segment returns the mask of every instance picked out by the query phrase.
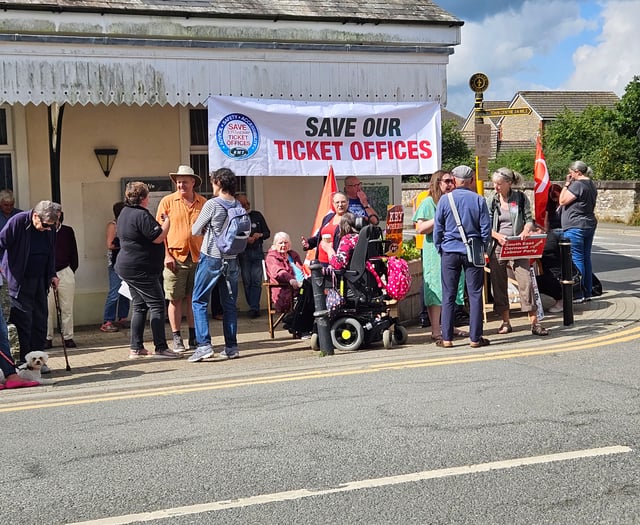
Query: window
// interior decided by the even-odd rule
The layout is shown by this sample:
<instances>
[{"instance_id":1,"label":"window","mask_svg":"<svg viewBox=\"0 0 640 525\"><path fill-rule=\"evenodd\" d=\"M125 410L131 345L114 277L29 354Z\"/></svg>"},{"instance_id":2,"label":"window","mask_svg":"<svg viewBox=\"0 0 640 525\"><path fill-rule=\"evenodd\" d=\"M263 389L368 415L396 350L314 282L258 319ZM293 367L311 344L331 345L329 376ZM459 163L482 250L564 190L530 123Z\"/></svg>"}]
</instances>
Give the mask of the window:
<instances>
[{"instance_id":1,"label":"window","mask_svg":"<svg viewBox=\"0 0 640 525\"><path fill-rule=\"evenodd\" d=\"M11 138L9 133L11 128L9 107L0 107L0 189L13 189L13 176L12 161L13 155Z\"/></svg>"},{"instance_id":2,"label":"window","mask_svg":"<svg viewBox=\"0 0 640 525\"><path fill-rule=\"evenodd\" d=\"M189 116L190 124L190 164L196 173L200 175L203 180L199 193L210 197L212 193L212 189L209 177L210 169L208 155L208 109L192 109ZM238 175L237 180L238 184L236 190L246 192L246 177Z\"/></svg>"}]
</instances>

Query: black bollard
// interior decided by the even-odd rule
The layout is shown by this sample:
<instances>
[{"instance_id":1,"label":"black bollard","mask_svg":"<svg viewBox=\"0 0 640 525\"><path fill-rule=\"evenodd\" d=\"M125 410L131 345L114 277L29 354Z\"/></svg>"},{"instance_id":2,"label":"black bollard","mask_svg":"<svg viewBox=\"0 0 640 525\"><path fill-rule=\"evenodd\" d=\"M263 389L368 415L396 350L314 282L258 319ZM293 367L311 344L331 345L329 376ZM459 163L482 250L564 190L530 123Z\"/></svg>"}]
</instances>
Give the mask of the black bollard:
<instances>
[{"instance_id":1,"label":"black bollard","mask_svg":"<svg viewBox=\"0 0 640 525\"><path fill-rule=\"evenodd\" d=\"M563 322L564 326L569 326L574 323L573 308L573 268L571 252L571 241L563 237L558 242L560 252L561 274L561 279L563 302Z\"/></svg>"},{"instance_id":2,"label":"black bollard","mask_svg":"<svg viewBox=\"0 0 640 525\"><path fill-rule=\"evenodd\" d=\"M325 277L323 272L324 266L316 261L312 261L310 265L311 273L311 279L315 310L314 315L318 336L319 349L323 355L334 355L334 350L331 338L328 315L329 313L326 307L326 299L324 281L325 283Z\"/></svg>"}]
</instances>

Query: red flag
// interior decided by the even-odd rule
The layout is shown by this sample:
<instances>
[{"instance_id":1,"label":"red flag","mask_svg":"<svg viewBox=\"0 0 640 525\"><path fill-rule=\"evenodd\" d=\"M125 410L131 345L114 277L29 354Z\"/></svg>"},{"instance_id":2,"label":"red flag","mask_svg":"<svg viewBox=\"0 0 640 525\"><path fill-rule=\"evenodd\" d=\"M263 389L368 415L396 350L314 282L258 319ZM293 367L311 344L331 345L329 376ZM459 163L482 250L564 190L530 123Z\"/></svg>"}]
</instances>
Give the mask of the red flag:
<instances>
[{"instance_id":1,"label":"red flag","mask_svg":"<svg viewBox=\"0 0 640 525\"><path fill-rule=\"evenodd\" d=\"M319 202L313 227L311 236L316 234L320 228L324 217L330 212L334 211L332 198L334 193L338 192L334 171L332 166L330 166L329 170ZM306 260L310 261L314 259L316 250L308 250L306 253Z\"/></svg>"},{"instance_id":2,"label":"red flag","mask_svg":"<svg viewBox=\"0 0 640 525\"><path fill-rule=\"evenodd\" d=\"M546 208L548 200L548 191L550 183L549 175L541 143L540 136L537 137L536 153L534 169L535 222L543 227L546 214Z\"/></svg>"}]
</instances>

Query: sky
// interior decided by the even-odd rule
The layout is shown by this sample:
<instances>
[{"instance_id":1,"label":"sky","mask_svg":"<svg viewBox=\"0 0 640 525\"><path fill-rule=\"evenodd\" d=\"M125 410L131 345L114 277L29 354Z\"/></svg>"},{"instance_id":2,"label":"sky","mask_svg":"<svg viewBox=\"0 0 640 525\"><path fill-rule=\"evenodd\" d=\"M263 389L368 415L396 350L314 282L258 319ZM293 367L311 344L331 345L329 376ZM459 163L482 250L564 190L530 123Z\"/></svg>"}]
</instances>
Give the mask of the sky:
<instances>
[{"instance_id":1,"label":"sky","mask_svg":"<svg viewBox=\"0 0 640 525\"><path fill-rule=\"evenodd\" d=\"M469 86L469 77L476 72L485 73L489 79L489 88L484 94L484 100L511 100L517 91L530 90L569 90L612 91L621 96L634 75L640 75L640 0L433 0L437 5L465 22L461 29L461 45L455 47L448 69L448 86L447 109L466 117L473 106L474 95Z\"/></svg>"}]
</instances>

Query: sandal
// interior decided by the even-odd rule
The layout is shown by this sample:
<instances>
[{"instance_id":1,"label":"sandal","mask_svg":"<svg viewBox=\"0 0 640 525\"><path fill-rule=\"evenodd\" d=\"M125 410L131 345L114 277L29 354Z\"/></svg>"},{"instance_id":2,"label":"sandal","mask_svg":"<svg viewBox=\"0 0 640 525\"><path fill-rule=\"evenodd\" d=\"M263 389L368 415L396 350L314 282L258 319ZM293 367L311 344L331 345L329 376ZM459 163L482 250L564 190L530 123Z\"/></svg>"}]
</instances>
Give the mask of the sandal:
<instances>
[{"instance_id":1,"label":"sandal","mask_svg":"<svg viewBox=\"0 0 640 525\"><path fill-rule=\"evenodd\" d=\"M435 336L436 335L431 335L430 337L433 342L435 342L442 341L442 337L441 335Z\"/></svg>"},{"instance_id":2,"label":"sandal","mask_svg":"<svg viewBox=\"0 0 640 525\"><path fill-rule=\"evenodd\" d=\"M449 341L445 341L441 339L440 339L435 342L436 346L445 348L449 348L453 347L453 342Z\"/></svg>"},{"instance_id":3,"label":"sandal","mask_svg":"<svg viewBox=\"0 0 640 525\"><path fill-rule=\"evenodd\" d=\"M504 321L501 325L496 333L501 335L511 333L513 329L509 322Z\"/></svg>"},{"instance_id":4,"label":"sandal","mask_svg":"<svg viewBox=\"0 0 640 525\"><path fill-rule=\"evenodd\" d=\"M533 335L542 336L547 336L550 332L540 324L536 323L531 326L531 331Z\"/></svg>"},{"instance_id":5,"label":"sandal","mask_svg":"<svg viewBox=\"0 0 640 525\"><path fill-rule=\"evenodd\" d=\"M484 337L480 337L478 341L476 342L470 342L470 347L473 348L477 348L481 347L488 346L490 345L490 341Z\"/></svg>"},{"instance_id":6,"label":"sandal","mask_svg":"<svg viewBox=\"0 0 640 525\"><path fill-rule=\"evenodd\" d=\"M453 336L455 337L466 338L469 336L469 333L459 329L455 328L454 328L453 332Z\"/></svg>"}]
</instances>

